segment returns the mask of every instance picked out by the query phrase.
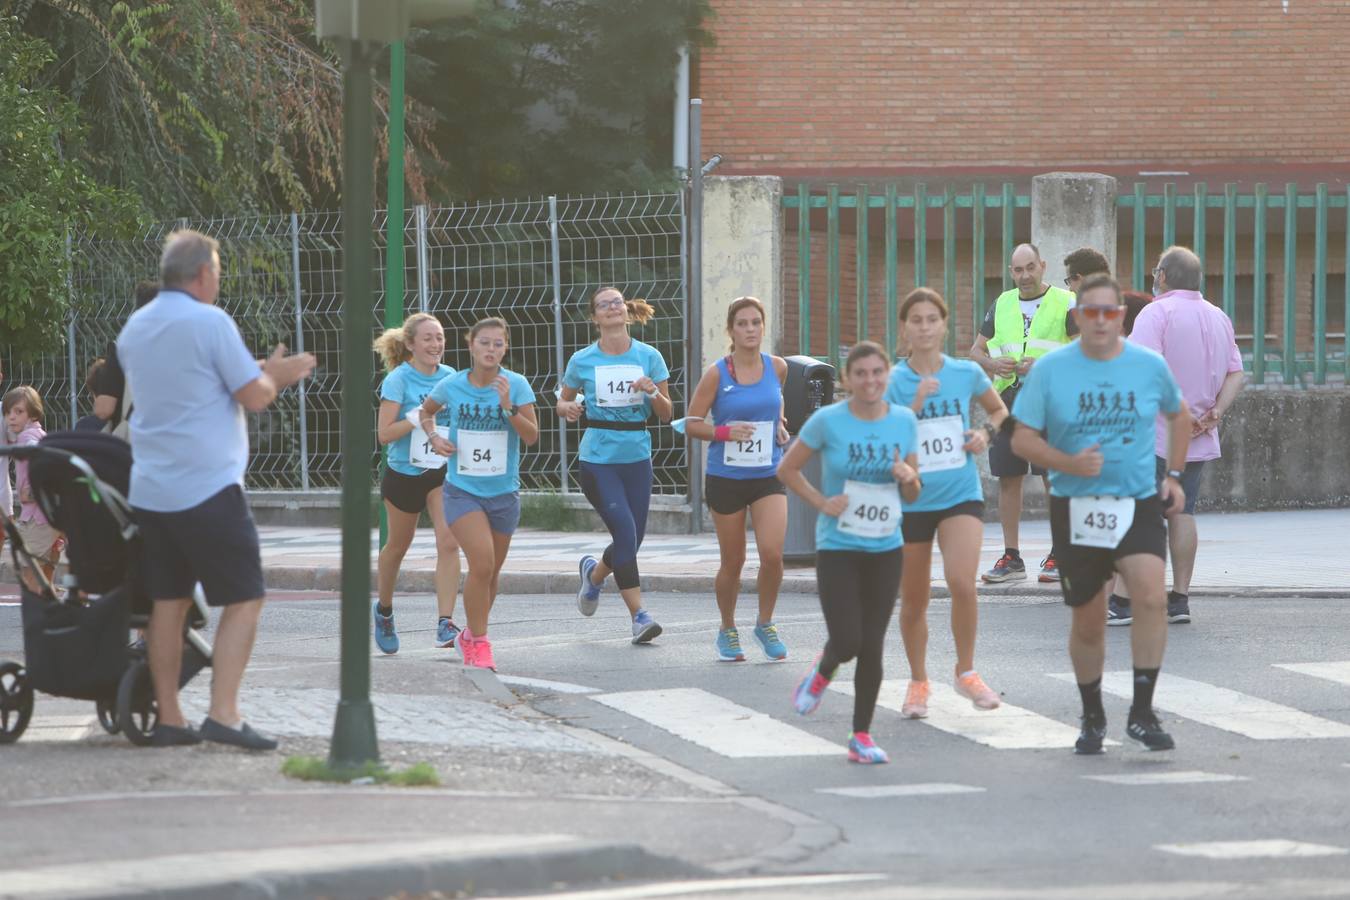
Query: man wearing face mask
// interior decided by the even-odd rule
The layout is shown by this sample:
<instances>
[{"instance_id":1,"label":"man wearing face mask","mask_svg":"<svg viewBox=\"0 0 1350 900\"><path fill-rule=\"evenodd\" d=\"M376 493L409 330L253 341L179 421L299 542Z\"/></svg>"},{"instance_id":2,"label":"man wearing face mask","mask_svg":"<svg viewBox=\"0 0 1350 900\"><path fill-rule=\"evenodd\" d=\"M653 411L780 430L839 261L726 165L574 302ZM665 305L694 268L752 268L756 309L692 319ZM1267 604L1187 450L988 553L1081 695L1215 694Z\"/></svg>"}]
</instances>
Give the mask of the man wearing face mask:
<instances>
[{"instance_id":1,"label":"man wearing face mask","mask_svg":"<svg viewBox=\"0 0 1350 900\"><path fill-rule=\"evenodd\" d=\"M989 310L970 352L970 358L980 365L991 378L1006 407L1011 409L1020 386L1038 358L1070 341L1078 331L1070 314L1075 295L1065 289L1045 283L1046 264L1035 245L1025 242L1015 247L1008 267L1017 287L1001 294ZM1027 472L1041 476L1049 491L1046 471L1014 454L1008 436L1000 434L989 447L990 472L999 479L999 507L1005 550L991 570L982 574L983 581L991 583L1026 580L1026 568L1019 551L1019 526L1022 507L1023 479ZM1047 583L1059 580L1054 546L1042 564L1039 580Z\"/></svg>"}]
</instances>

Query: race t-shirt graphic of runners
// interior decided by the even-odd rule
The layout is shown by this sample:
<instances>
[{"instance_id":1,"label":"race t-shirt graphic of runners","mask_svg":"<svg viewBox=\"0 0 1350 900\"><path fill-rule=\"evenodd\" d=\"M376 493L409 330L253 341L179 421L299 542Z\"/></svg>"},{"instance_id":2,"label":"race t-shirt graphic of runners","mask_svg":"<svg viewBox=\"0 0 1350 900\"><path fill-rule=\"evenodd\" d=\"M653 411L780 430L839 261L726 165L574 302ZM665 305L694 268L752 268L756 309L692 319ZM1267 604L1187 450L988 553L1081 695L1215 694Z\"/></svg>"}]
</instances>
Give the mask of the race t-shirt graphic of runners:
<instances>
[{"instance_id":1,"label":"race t-shirt graphic of runners","mask_svg":"<svg viewBox=\"0 0 1350 900\"><path fill-rule=\"evenodd\" d=\"M860 441L851 440L848 444L847 479L872 483L880 483L893 478L893 469L897 453L903 458L904 454L899 442L885 442L878 434L868 434Z\"/></svg>"},{"instance_id":2,"label":"race t-shirt graphic of runners","mask_svg":"<svg viewBox=\"0 0 1350 900\"><path fill-rule=\"evenodd\" d=\"M1076 417L1072 429L1090 443L1100 444L1103 456L1112 462L1120 461L1123 455L1122 450L1136 441L1140 423L1136 392L1131 389L1122 390L1109 382L1100 382L1078 392Z\"/></svg>"},{"instance_id":3,"label":"race t-shirt graphic of runners","mask_svg":"<svg viewBox=\"0 0 1350 900\"><path fill-rule=\"evenodd\" d=\"M962 400L958 399L937 401L933 400L929 401L917 414L920 420L943 418L951 416L963 416Z\"/></svg>"},{"instance_id":4,"label":"race t-shirt graphic of runners","mask_svg":"<svg viewBox=\"0 0 1350 900\"><path fill-rule=\"evenodd\" d=\"M478 431L499 431L506 429L507 423L504 409L498 404L462 403L458 404L455 420L457 430Z\"/></svg>"}]
</instances>

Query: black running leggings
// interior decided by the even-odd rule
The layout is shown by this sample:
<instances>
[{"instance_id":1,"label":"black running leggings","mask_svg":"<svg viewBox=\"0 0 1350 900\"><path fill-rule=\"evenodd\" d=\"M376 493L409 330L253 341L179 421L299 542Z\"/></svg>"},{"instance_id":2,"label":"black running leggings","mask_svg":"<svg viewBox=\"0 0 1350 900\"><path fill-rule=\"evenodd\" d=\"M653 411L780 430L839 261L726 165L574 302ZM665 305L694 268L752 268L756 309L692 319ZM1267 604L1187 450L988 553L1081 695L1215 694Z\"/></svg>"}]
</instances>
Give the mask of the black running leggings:
<instances>
[{"instance_id":1,"label":"black running leggings","mask_svg":"<svg viewBox=\"0 0 1350 900\"><path fill-rule=\"evenodd\" d=\"M820 673L832 678L838 665L857 658L854 681L855 697L852 731L869 732L883 676L883 653L885 639L897 600L902 570L902 549L877 553L858 551L824 550L817 552L817 575L818 591L829 636L820 661Z\"/></svg>"}]
</instances>

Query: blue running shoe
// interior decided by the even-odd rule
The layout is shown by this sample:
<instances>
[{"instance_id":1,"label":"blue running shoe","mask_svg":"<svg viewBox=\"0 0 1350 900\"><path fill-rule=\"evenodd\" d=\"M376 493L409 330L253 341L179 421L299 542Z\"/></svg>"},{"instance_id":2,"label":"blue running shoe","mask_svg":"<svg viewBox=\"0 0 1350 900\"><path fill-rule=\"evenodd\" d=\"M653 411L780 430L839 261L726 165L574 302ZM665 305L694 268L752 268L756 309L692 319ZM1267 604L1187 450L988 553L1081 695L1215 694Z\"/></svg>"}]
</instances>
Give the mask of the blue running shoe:
<instances>
[{"instance_id":1,"label":"blue running shoe","mask_svg":"<svg viewBox=\"0 0 1350 900\"><path fill-rule=\"evenodd\" d=\"M754 635L761 645L765 654L770 660L779 661L786 659L787 655L787 648L780 638L774 623L769 622L755 626Z\"/></svg>"},{"instance_id":2,"label":"blue running shoe","mask_svg":"<svg viewBox=\"0 0 1350 900\"><path fill-rule=\"evenodd\" d=\"M805 715L813 712L820 704L831 680L819 672L820 657L794 691L794 705L798 714Z\"/></svg>"},{"instance_id":3,"label":"blue running shoe","mask_svg":"<svg viewBox=\"0 0 1350 900\"><path fill-rule=\"evenodd\" d=\"M746 660L740 643L737 629L735 627L719 630L716 640L716 647L719 661L735 662Z\"/></svg>"},{"instance_id":4,"label":"blue running shoe","mask_svg":"<svg viewBox=\"0 0 1350 900\"><path fill-rule=\"evenodd\" d=\"M662 628L650 615L646 610L642 609L634 616L632 629L633 637L631 643L635 645L648 643L661 634Z\"/></svg>"},{"instance_id":5,"label":"blue running shoe","mask_svg":"<svg viewBox=\"0 0 1350 900\"><path fill-rule=\"evenodd\" d=\"M379 603L377 599L372 605L372 612L374 624L374 637L378 648L385 654L396 654L399 649L399 640L395 627L393 615L385 616L379 612Z\"/></svg>"},{"instance_id":6,"label":"blue running shoe","mask_svg":"<svg viewBox=\"0 0 1350 900\"><path fill-rule=\"evenodd\" d=\"M874 743L869 733L863 732L856 732L851 736L848 746L848 757L851 762L862 764L884 764L889 762L888 754Z\"/></svg>"},{"instance_id":7,"label":"blue running shoe","mask_svg":"<svg viewBox=\"0 0 1350 900\"><path fill-rule=\"evenodd\" d=\"M435 642L436 648L449 648L453 647L460 630L449 618L441 617L438 621L437 632Z\"/></svg>"},{"instance_id":8,"label":"blue running shoe","mask_svg":"<svg viewBox=\"0 0 1350 900\"><path fill-rule=\"evenodd\" d=\"M588 617L593 615L597 609L601 591L601 587L592 583L591 575L599 561L591 555L584 555L579 562L580 587L577 596L577 608L582 615Z\"/></svg>"}]
</instances>

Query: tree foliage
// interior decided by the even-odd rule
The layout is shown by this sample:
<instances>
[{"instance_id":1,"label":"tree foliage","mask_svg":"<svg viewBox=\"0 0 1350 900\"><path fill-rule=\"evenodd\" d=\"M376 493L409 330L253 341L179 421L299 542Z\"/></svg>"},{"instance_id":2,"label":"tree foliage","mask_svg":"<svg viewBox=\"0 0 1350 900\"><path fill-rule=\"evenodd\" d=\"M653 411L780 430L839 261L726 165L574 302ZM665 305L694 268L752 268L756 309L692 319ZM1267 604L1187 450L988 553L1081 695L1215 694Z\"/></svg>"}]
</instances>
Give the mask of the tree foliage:
<instances>
[{"instance_id":1,"label":"tree foliage","mask_svg":"<svg viewBox=\"0 0 1350 900\"><path fill-rule=\"evenodd\" d=\"M19 358L31 358L61 347L69 299L67 237L73 233L119 235L134 225L134 197L99 185L78 157L82 138L75 106L58 92L36 86L39 73L53 60L53 53L43 42L19 34L16 19L0 17L0 344L8 344Z\"/></svg>"}]
</instances>

